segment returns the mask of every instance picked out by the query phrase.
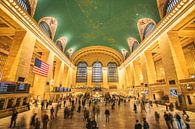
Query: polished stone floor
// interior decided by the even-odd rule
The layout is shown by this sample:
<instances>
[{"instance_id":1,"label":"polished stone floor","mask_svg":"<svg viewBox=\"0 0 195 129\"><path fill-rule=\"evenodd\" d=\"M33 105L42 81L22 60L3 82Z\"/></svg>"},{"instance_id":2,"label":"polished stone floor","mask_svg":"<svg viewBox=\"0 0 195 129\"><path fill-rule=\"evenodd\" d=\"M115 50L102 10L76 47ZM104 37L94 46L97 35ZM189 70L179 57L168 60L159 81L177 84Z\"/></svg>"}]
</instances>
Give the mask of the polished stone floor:
<instances>
[{"instance_id":1,"label":"polished stone floor","mask_svg":"<svg viewBox=\"0 0 195 129\"><path fill-rule=\"evenodd\" d=\"M159 107L154 106L151 108L148 107L150 106L146 106L146 109L147 113L142 113L138 112L138 113L135 114L132 109L133 109L133 102L129 103L128 102L125 106L122 102L120 106L116 105L115 110L109 110L111 111L110 122L106 124L104 112L105 111L105 107L104 105L100 103L100 116L97 118L96 116L96 120L98 124L99 129L134 129L135 120L137 119L141 121L143 117L147 117L146 118L150 126L150 129L167 129L163 116L163 112L165 111L165 107L163 106L157 106ZM83 119L83 113L78 113L75 111L72 119L64 119L63 113L63 109L61 109L58 114L58 118L52 121L48 124L48 129L86 129L86 123ZM39 118L41 115L41 110L36 108L30 111L18 114L17 124L17 128L20 129L29 129L30 118L31 118L33 112L39 112ZM5 117L7 118L0 119L0 129L8 129L11 117ZM158 111L161 115L160 120L160 126L157 126L155 122L154 115L154 111ZM187 112L190 116L191 120L191 129L195 129L195 113ZM24 128L24 126L20 126L25 124L23 123L26 123ZM50 111L48 109L48 115ZM110 105L109 108L111 107ZM138 110L139 111L139 107Z\"/></svg>"}]
</instances>

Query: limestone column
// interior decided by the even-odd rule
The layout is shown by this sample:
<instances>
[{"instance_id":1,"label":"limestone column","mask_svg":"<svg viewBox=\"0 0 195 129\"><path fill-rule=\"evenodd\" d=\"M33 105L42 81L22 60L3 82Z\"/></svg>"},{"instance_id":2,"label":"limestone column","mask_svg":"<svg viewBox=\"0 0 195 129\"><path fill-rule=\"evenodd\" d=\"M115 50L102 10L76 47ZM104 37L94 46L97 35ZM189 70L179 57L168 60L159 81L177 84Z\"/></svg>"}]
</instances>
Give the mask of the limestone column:
<instances>
[{"instance_id":1,"label":"limestone column","mask_svg":"<svg viewBox=\"0 0 195 129\"><path fill-rule=\"evenodd\" d=\"M173 56L173 60L175 65L178 78L179 79L184 79L189 78L189 74L188 69L186 63L185 57L182 49L181 43L179 38L178 33L174 32L168 32L168 41L171 51L171 52Z\"/></svg>"},{"instance_id":2,"label":"limestone column","mask_svg":"<svg viewBox=\"0 0 195 129\"><path fill-rule=\"evenodd\" d=\"M66 83L68 72L68 68L65 64L64 67L64 68L62 80L62 85L66 87L67 87L67 83Z\"/></svg>"},{"instance_id":3,"label":"limestone column","mask_svg":"<svg viewBox=\"0 0 195 129\"><path fill-rule=\"evenodd\" d=\"M10 50L7 61L6 62L5 67L3 72L2 81L14 81L14 82L18 80L18 77L22 77L26 79L23 81L27 82L28 79L27 78L29 73L31 60L33 54L35 42L36 42L36 37L34 37L34 35L29 32L20 31L16 31L15 34Z\"/></svg>"},{"instance_id":4,"label":"limestone column","mask_svg":"<svg viewBox=\"0 0 195 129\"><path fill-rule=\"evenodd\" d=\"M133 68L134 78L134 82L135 86L139 86L141 83L140 79L141 81L140 76L140 66L138 62L134 61L133 64Z\"/></svg>"},{"instance_id":5,"label":"limestone column","mask_svg":"<svg viewBox=\"0 0 195 129\"><path fill-rule=\"evenodd\" d=\"M125 88L129 87L129 82L128 77L127 70L128 69L124 68L124 85L123 89L127 89Z\"/></svg>"},{"instance_id":6,"label":"limestone column","mask_svg":"<svg viewBox=\"0 0 195 129\"><path fill-rule=\"evenodd\" d=\"M54 89L52 89L53 84L52 83L54 82L52 82L54 78L53 75L53 66L54 58L54 54L51 50L48 54L47 62L49 65L48 77L46 79L46 83L45 92L49 92Z\"/></svg>"},{"instance_id":7,"label":"limestone column","mask_svg":"<svg viewBox=\"0 0 195 129\"><path fill-rule=\"evenodd\" d=\"M133 63L130 63L129 68L130 66L130 72L132 84L132 86L135 86L135 82L134 71Z\"/></svg>"},{"instance_id":8,"label":"limestone column","mask_svg":"<svg viewBox=\"0 0 195 129\"><path fill-rule=\"evenodd\" d=\"M71 86L69 86L70 82L70 73L71 71L69 67L68 67L67 71L66 82L66 86L69 87Z\"/></svg>"},{"instance_id":9,"label":"limestone column","mask_svg":"<svg viewBox=\"0 0 195 129\"><path fill-rule=\"evenodd\" d=\"M156 81L156 72L154 63L153 59L152 52L146 51L144 54L144 59L146 63L146 68L147 72L146 70L147 73L148 83L155 83Z\"/></svg>"},{"instance_id":10,"label":"limestone column","mask_svg":"<svg viewBox=\"0 0 195 129\"><path fill-rule=\"evenodd\" d=\"M103 86L102 84L103 88L109 88L108 85L108 68L106 67L104 67L102 68L103 72Z\"/></svg>"},{"instance_id":11,"label":"limestone column","mask_svg":"<svg viewBox=\"0 0 195 129\"><path fill-rule=\"evenodd\" d=\"M60 85L64 86L62 84L63 80L63 76L64 68L64 64L65 63L61 62L59 73L58 82L59 80L59 85Z\"/></svg>"},{"instance_id":12,"label":"limestone column","mask_svg":"<svg viewBox=\"0 0 195 129\"><path fill-rule=\"evenodd\" d=\"M133 79L132 72L130 64L128 67L127 65L126 72L127 70L128 82L128 86L131 87L135 84L133 84Z\"/></svg>"},{"instance_id":13,"label":"limestone column","mask_svg":"<svg viewBox=\"0 0 195 129\"><path fill-rule=\"evenodd\" d=\"M73 72L74 72L73 68L69 67L68 70L66 81L66 86L72 88L73 84L72 81L73 83Z\"/></svg>"},{"instance_id":14,"label":"limestone column","mask_svg":"<svg viewBox=\"0 0 195 129\"><path fill-rule=\"evenodd\" d=\"M141 66L141 71L143 78L143 83L148 83L148 73L147 69L146 62L144 55L142 55L141 58L142 61Z\"/></svg>"},{"instance_id":15,"label":"limestone column","mask_svg":"<svg viewBox=\"0 0 195 129\"><path fill-rule=\"evenodd\" d=\"M179 95L180 93L181 95L181 90L180 85L178 79L184 78L188 75L187 74L184 69L182 70L181 64L185 65L183 64L185 63L181 61L180 62L178 56L182 56L183 52L181 50L179 46L180 44L176 41L174 42L172 37L172 42L167 34L165 34L161 36L158 41L160 49L160 53L162 58L162 61L165 72L167 86L165 88L165 94L169 95L170 100L171 102L175 102L179 98L177 97L170 96L169 88L176 88ZM170 82L175 82L175 84L171 84ZM185 101L183 101L183 102L185 106ZM182 67L185 69L185 66ZM182 57L181 60L183 60ZM176 44L177 43L179 44Z\"/></svg>"},{"instance_id":16,"label":"limestone column","mask_svg":"<svg viewBox=\"0 0 195 129\"><path fill-rule=\"evenodd\" d=\"M34 79L33 85L31 89L30 88L30 92L33 96L37 97L35 96L41 96L39 97L43 98L47 97L45 95L46 92L50 92L50 88L49 79L51 79L53 75L52 69L51 65L52 67L53 65L52 59L54 59L54 54L45 49L46 50L42 52L41 60L44 62L48 63L49 65L48 77L41 76L37 74L35 74ZM47 83L48 81L48 85Z\"/></svg>"},{"instance_id":17,"label":"limestone column","mask_svg":"<svg viewBox=\"0 0 195 129\"><path fill-rule=\"evenodd\" d=\"M130 85L129 77L128 73L129 75L128 67L126 67L125 70L126 83L126 87L129 87Z\"/></svg>"},{"instance_id":18,"label":"limestone column","mask_svg":"<svg viewBox=\"0 0 195 129\"><path fill-rule=\"evenodd\" d=\"M148 51L146 51L145 53L144 51L143 58L143 59L145 63L144 62L144 67L145 71L144 71L146 75L144 76L147 76L147 83L150 84L152 84L156 82L156 74L155 67L153 59L152 52ZM148 84L147 90L148 88L148 96L151 100L153 97L153 93L151 89L151 87L150 89Z\"/></svg>"},{"instance_id":19,"label":"limestone column","mask_svg":"<svg viewBox=\"0 0 195 129\"><path fill-rule=\"evenodd\" d=\"M60 71L62 67L61 68L62 62L58 59L56 59L55 71L54 78L54 86L55 86L59 87L60 83L60 78L61 74L60 76L61 71Z\"/></svg>"},{"instance_id":20,"label":"limestone column","mask_svg":"<svg viewBox=\"0 0 195 129\"><path fill-rule=\"evenodd\" d=\"M76 71L77 73L76 68L75 66L73 69L72 67L72 85L71 83L72 88L76 86Z\"/></svg>"},{"instance_id":21,"label":"limestone column","mask_svg":"<svg viewBox=\"0 0 195 129\"><path fill-rule=\"evenodd\" d=\"M88 87L92 87L92 67L87 67L87 85Z\"/></svg>"},{"instance_id":22,"label":"limestone column","mask_svg":"<svg viewBox=\"0 0 195 129\"><path fill-rule=\"evenodd\" d=\"M125 84L125 68L121 68L120 70L119 68L119 85L118 89L123 89Z\"/></svg>"}]
</instances>

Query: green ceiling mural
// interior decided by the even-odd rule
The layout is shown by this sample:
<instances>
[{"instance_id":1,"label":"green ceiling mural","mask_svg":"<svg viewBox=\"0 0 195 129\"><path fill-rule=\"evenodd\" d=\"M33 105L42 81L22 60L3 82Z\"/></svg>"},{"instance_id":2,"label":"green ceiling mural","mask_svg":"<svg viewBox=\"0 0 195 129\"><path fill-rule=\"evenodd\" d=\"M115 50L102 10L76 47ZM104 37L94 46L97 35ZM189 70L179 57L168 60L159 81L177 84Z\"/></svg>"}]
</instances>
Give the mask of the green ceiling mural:
<instances>
[{"instance_id":1,"label":"green ceiling mural","mask_svg":"<svg viewBox=\"0 0 195 129\"><path fill-rule=\"evenodd\" d=\"M58 20L58 25L55 36L54 43L59 37L64 36L68 36L68 42L65 51L70 48L73 48L74 52L84 47L96 45L103 45L114 49L120 52L122 51L120 50L126 48L129 52L129 48L127 42L127 38L130 36L135 37L139 42L140 39L137 27L137 23L138 19L143 18L150 18L157 22L160 20L159 16L156 0L38 0L37 8L34 17L37 22L43 17L48 16L54 17Z\"/></svg>"}]
</instances>

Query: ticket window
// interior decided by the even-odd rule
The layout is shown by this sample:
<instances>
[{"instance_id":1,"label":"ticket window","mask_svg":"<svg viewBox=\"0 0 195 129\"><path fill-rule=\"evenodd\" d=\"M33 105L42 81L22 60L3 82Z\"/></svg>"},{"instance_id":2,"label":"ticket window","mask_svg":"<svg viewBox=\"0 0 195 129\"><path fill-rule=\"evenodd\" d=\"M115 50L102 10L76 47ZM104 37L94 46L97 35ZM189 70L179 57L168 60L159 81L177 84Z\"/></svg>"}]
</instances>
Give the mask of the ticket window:
<instances>
[{"instance_id":1,"label":"ticket window","mask_svg":"<svg viewBox=\"0 0 195 129\"><path fill-rule=\"evenodd\" d=\"M21 102L21 98L17 98L16 103L16 107L19 107Z\"/></svg>"},{"instance_id":2,"label":"ticket window","mask_svg":"<svg viewBox=\"0 0 195 129\"><path fill-rule=\"evenodd\" d=\"M1 98L3 99L0 99L0 110L3 110L4 109L5 99Z\"/></svg>"},{"instance_id":3,"label":"ticket window","mask_svg":"<svg viewBox=\"0 0 195 129\"><path fill-rule=\"evenodd\" d=\"M12 98L11 97L8 101L7 108L11 108L15 105L13 105L14 103L14 99Z\"/></svg>"}]
</instances>

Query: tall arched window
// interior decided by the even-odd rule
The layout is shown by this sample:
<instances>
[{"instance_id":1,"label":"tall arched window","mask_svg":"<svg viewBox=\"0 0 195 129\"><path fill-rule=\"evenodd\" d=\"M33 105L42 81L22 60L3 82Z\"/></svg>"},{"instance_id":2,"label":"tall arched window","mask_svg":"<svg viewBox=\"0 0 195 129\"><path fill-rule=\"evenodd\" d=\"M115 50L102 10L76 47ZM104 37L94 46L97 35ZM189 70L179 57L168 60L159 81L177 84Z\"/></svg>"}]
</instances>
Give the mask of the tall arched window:
<instances>
[{"instance_id":1,"label":"tall arched window","mask_svg":"<svg viewBox=\"0 0 195 129\"><path fill-rule=\"evenodd\" d=\"M132 53L134 51L138 48L139 44L137 41L134 41L132 48Z\"/></svg>"},{"instance_id":2,"label":"tall arched window","mask_svg":"<svg viewBox=\"0 0 195 129\"><path fill-rule=\"evenodd\" d=\"M63 53L63 47L61 41L57 41L56 45Z\"/></svg>"},{"instance_id":3,"label":"tall arched window","mask_svg":"<svg viewBox=\"0 0 195 129\"><path fill-rule=\"evenodd\" d=\"M113 62L110 62L108 65L108 82L118 82L118 75L117 64Z\"/></svg>"},{"instance_id":4,"label":"tall arched window","mask_svg":"<svg viewBox=\"0 0 195 129\"><path fill-rule=\"evenodd\" d=\"M150 34L155 27L155 24L153 23L149 23L146 27L144 31L143 38L144 40L146 38L148 34Z\"/></svg>"},{"instance_id":5,"label":"tall arched window","mask_svg":"<svg viewBox=\"0 0 195 129\"><path fill-rule=\"evenodd\" d=\"M46 22L42 21L41 21L39 25L46 34L47 34L51 39L52 37L51 31L49 26Z\"/></svg>"},{"instance_id":6,"label":"tall arched window","mask_svg":"<svg viewBox=\"0 0 195 129\"><path fill-rule=\"evenodd\" d=\"M102 82L103 81L102 72L102 64L99 62L95 62L92 66L92 81L95 82Z\"/></svg>"},{"instance_id":7,"label":"tall arched window","mask_svg":"<svg viewBox=\"0 0 195 129\"><path fill-rule=\"evenodd\" d=\"M26 10L31 16L31 8L29 0L17 0L17 1L24 10Z\"/></svg>"},{"instance_id":8,"label":"tall arched window","mask_svg":"<svg viewBox=\"0 0 195 129\"><path fill-rule=\"evenodd\" d=\"M77 66L77 70L76 81L79 82L87 82L87 64L84 62L80 62Z\"/></svg>"},{"instance_id":9,"label":"tall arched window","mask_svg":"<svg viewBox=\"0 0 195 129\"><path fill-rule=\"evenodd\" d=\"M169 0L166 7L166 13L167 15L170 11L171 13L171 11L174 7L180 0Z\"/></svg>"}]
</instances>

